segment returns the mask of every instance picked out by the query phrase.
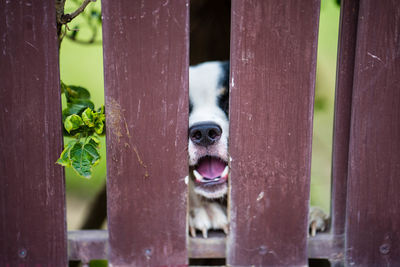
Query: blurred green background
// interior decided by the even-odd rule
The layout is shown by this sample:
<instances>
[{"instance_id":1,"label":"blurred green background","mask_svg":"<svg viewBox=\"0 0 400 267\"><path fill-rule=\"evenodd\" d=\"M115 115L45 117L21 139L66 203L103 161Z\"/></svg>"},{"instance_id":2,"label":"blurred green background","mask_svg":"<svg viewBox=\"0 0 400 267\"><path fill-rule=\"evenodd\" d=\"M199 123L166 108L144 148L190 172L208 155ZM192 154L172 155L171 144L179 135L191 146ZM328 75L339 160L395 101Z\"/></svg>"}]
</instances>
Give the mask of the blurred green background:
<instances>
[{"instance_id":1,"label":"blurred green background","mask_svg":"<svg viewBox=\"0 0 400 267\"><path fill-rule=\"evenodd\" d=\"M65 84L82 86L91 92L91 98L96 108L104 104L103 58L101 41L102 37L101 27L97 27L96 42L92 44L82 44L72 41L65 37L62 42L60 52L60 73L61 79ZM80 177L70 168L66 168L67 216L67 226L69 230L78 230L90 202L96 194L102 187L105 182L106 174L106 156L105 137L101 137L101 161L93 170L92 178L88 179ZM78 39L86 41L92 37L93 33L85 18L80 15L68 25L71 30L70 34L74 28L79 27ZM85 15L90 16L92 11L101 11L101 2L97 1L88 5ZM78 6L81 1L70 1L66 1L65 13L72 13ZM64 95L62 99L63 108L67 107ZM68 143L68 138L64 138L64 144Z\"/></svg>"},{"instance_id":2,"label":"blurred green background","mask_svg":"<svg viewBox=\"0 0 400 267\"><path fill-rule=\"evenodd\" d=\"M339 24L340 8L336 1L332 0L321 0L318 48L317 65L316 92L314 118L313 141L311 179L311 204L321 207L324 211L329 212L330 208L331 169L333 121L334 99L336 72L336 64Z\"/></svg>"},{"instance_id":3,"label":"blurred green background","mask_svg":"<svg viewBox=\"0 0 400 267\"><path fill-rule=\"evenodd\" d=\"M311 204L322 207L327 213L330 209L330 191L331 155L335 80L336 68L337 43L339 20L339 7L335 0L322 0L321 8L318 55L314 125L311 190ZM101 29L99 26L95 44L80 44L64 38L61 46L60 57L61 78L65 84L83 86L90 91L96 108L104 103L103 62L101 40ZM99 165L94 168L93 178L89 179L78 177L71 168L66 168L67 210L68 230L78 229L90 202L103 185L105 181L106 173L105 140L104 136L101 140L101 153L102 159ZM89 39L92 34L84 19L79 17L69 24L70 30L79 25L78 39ZM76 10L77 4L73 1L67 1L66 14ZM100 1L89 4L88 11L92 9L100 10ZM65 108L65 98L63 104Z\"/></svg>"}]
</instances>

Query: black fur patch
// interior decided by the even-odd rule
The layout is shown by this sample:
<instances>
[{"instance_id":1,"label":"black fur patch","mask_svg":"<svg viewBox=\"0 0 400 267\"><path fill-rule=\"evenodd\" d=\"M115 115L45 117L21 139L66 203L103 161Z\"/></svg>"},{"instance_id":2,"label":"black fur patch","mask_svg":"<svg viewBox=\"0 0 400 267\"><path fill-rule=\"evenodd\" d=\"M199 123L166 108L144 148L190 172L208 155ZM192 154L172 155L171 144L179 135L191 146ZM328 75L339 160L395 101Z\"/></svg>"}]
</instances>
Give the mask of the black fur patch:
<instances>
[{"instance_id":1,"label":"black fur patch","mask_svg":"<svg viewBox=\"0 0 400 267\"><path fill-rule=\"evenodd\" d=\"M218 89L225 88L221 91L222 93L218 99L218 103L219 107L223 110L227 117L228 119L229 117L229 74L230 68L229 61L224 61L226 62L222 62L221 66L222 70L222 75L220 80L219 83Z\"/></svg>"},{"instance_id":2,"label":"black fur patch","mask_svg":"<svg viewBox=\"0 0 400 267\"><path fill-rule=\"evenodd\" d=\"M189 113L190 115L193 109L193 104L191 100L189 98Z\"/></svg>"}]
</instances>

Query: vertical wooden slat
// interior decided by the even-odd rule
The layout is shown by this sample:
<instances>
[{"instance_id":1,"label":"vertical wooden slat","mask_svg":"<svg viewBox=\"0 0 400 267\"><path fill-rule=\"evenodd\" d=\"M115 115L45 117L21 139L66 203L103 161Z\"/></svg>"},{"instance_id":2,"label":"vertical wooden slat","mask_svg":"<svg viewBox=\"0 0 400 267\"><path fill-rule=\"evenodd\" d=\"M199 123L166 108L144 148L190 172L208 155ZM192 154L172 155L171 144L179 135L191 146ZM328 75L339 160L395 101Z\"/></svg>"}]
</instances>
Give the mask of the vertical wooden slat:
<instances>
[{"instance_id":1,"label":"vertical wooden slat","mask_svg":"<svg viewBox=\"0 0 400 267\"><path fill-rule=\"evenodd\" d=\"M232 158L230 216L230 233L228 237L227 263L233 266L303 266L307 264L307 216L309 201L309 195L313 110L319 10L319 1L289 1L275 2L259 0L247 1L236 1L232 1L231 65L230 153Z\"/></svg>"},{"instance_id":2,"label":"vertical wooden slat","mask_svg":"<svg viewBox=\"0 0 400 267\"><path fill-rule=\"evenodd\" d=\"M350 142L346 236L346 261L348 266L400 266L400 260L400 131L400 1L379 1L367 0L360 2L358 22L357 45L355 64Z\"/></svg>"},{"instance_id":3,"label":"vertical wooden slat","mask_svg":"<svg viewBox=\"0 0 400 267\"><path fill-rule=\"evenodd\" d=\"M0 266L67 266L67 260L65 210L64 183L63 169L55 163L62 150L62 132L58 53L54 0L38 1L7 1L1 0L0 6L0 144Z\"/></svg>"},{"instance_id":4,"label":"vertical wooden slat","mask_svg":"<svg viewBox=\"0 0 400 267\"><path fill-rule=\"evenodd\" d=\"M128 0L118 1L103 1L103 22L107 131L107 156L108 178L107 184L108 206L108 222L110 241L110 261L113 266L177 266L187 264L186 237L186 201L187 197L185 179L188 173L187 155L188 95L188 19L189 5L188 1L164 1L159 0L133 1Z\"/></svg>"},{"instance_id":5,"label":"vertical wooden slat","mask_svg":"<svg viewBox=\"0 0 400 267\"><path fill-rule=\"evenodd\" d=\"M345 227L347 182L349 145L350 133L351 109L353 82L355 52L357 33L358 10L359 4L359 0L345 0L341 2L341 9L339 33L337 70L336 79L334 126L332 158L332 199L331 206L332 220L331 233L335 236L340 238L344 235Z\"/></svg>"}]
</instances>

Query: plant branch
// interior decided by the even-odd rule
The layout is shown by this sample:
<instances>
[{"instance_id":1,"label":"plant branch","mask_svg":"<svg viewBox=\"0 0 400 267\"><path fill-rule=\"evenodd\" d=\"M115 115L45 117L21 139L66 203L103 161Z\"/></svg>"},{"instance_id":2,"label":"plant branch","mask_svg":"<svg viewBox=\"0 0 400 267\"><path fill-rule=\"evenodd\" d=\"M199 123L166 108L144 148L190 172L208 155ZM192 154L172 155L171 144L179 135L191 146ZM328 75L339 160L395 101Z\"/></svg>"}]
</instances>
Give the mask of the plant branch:
<instances>
[{"instance_id":1,"label":"plant branch","mask_svg":"<svg viewBox=\"0 0 400 267\"><path fill-rule=\"evenodd\" d=\"M94 2L97 0L84 0L82 4L72 13L68 14L64 14L64 10L65 2L67 0L55 0L56 14L57 27L57 31L59 47L60 48L63 37L66 35L67 28L68 30L67 24L80 14L83 12L90 2ZM62 30L62 26L65 25L65 29L64 33Z\"/></svg>"},{"instance_id":2,"label":"plant branch","mask_svg":"<svg viewBox=\"0 0 400 267\"><path fill-rule=\"evenodd\" d=\"M65 24L71 21L72 20L84 11L87 6L90 2L94 2L97 0L84 0L84 1L81 5L81 6L76 9L73 13L67 14L63 14L58 22L62 24Z\"/></svg>"},{"instance_id":3,"label":"plant branch","mask_svg":"<svg viewBox=\"0 0 400 267\"><path fill-rule=\"evenodd\" d=\"M61 23L61 19L64 14L64 10L65 2L67 0L55 0L56 13L57 23L59 24Z\"/></svg>"}]
</instances>

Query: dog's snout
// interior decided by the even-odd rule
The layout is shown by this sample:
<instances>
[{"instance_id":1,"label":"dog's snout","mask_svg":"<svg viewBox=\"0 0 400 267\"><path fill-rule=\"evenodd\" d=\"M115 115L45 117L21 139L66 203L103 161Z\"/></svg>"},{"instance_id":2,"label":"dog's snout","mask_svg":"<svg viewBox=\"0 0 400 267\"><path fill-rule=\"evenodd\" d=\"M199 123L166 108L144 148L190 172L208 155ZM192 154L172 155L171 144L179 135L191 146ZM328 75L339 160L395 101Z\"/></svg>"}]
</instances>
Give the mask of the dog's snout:
<instances>
[{"instance_id":1,"label":"dog's snout","mask_svg":"<svg viewBox=\"0 0 400 267\"><path fill-rule=\"evenodd\" d=\"M211 122L203 122L195 124L189 129L189 138L196 144L202 146L209 146L213 144L220 139L222 132L222 130L220 126L215 123Z\"/></svg>"}]
</instances>

